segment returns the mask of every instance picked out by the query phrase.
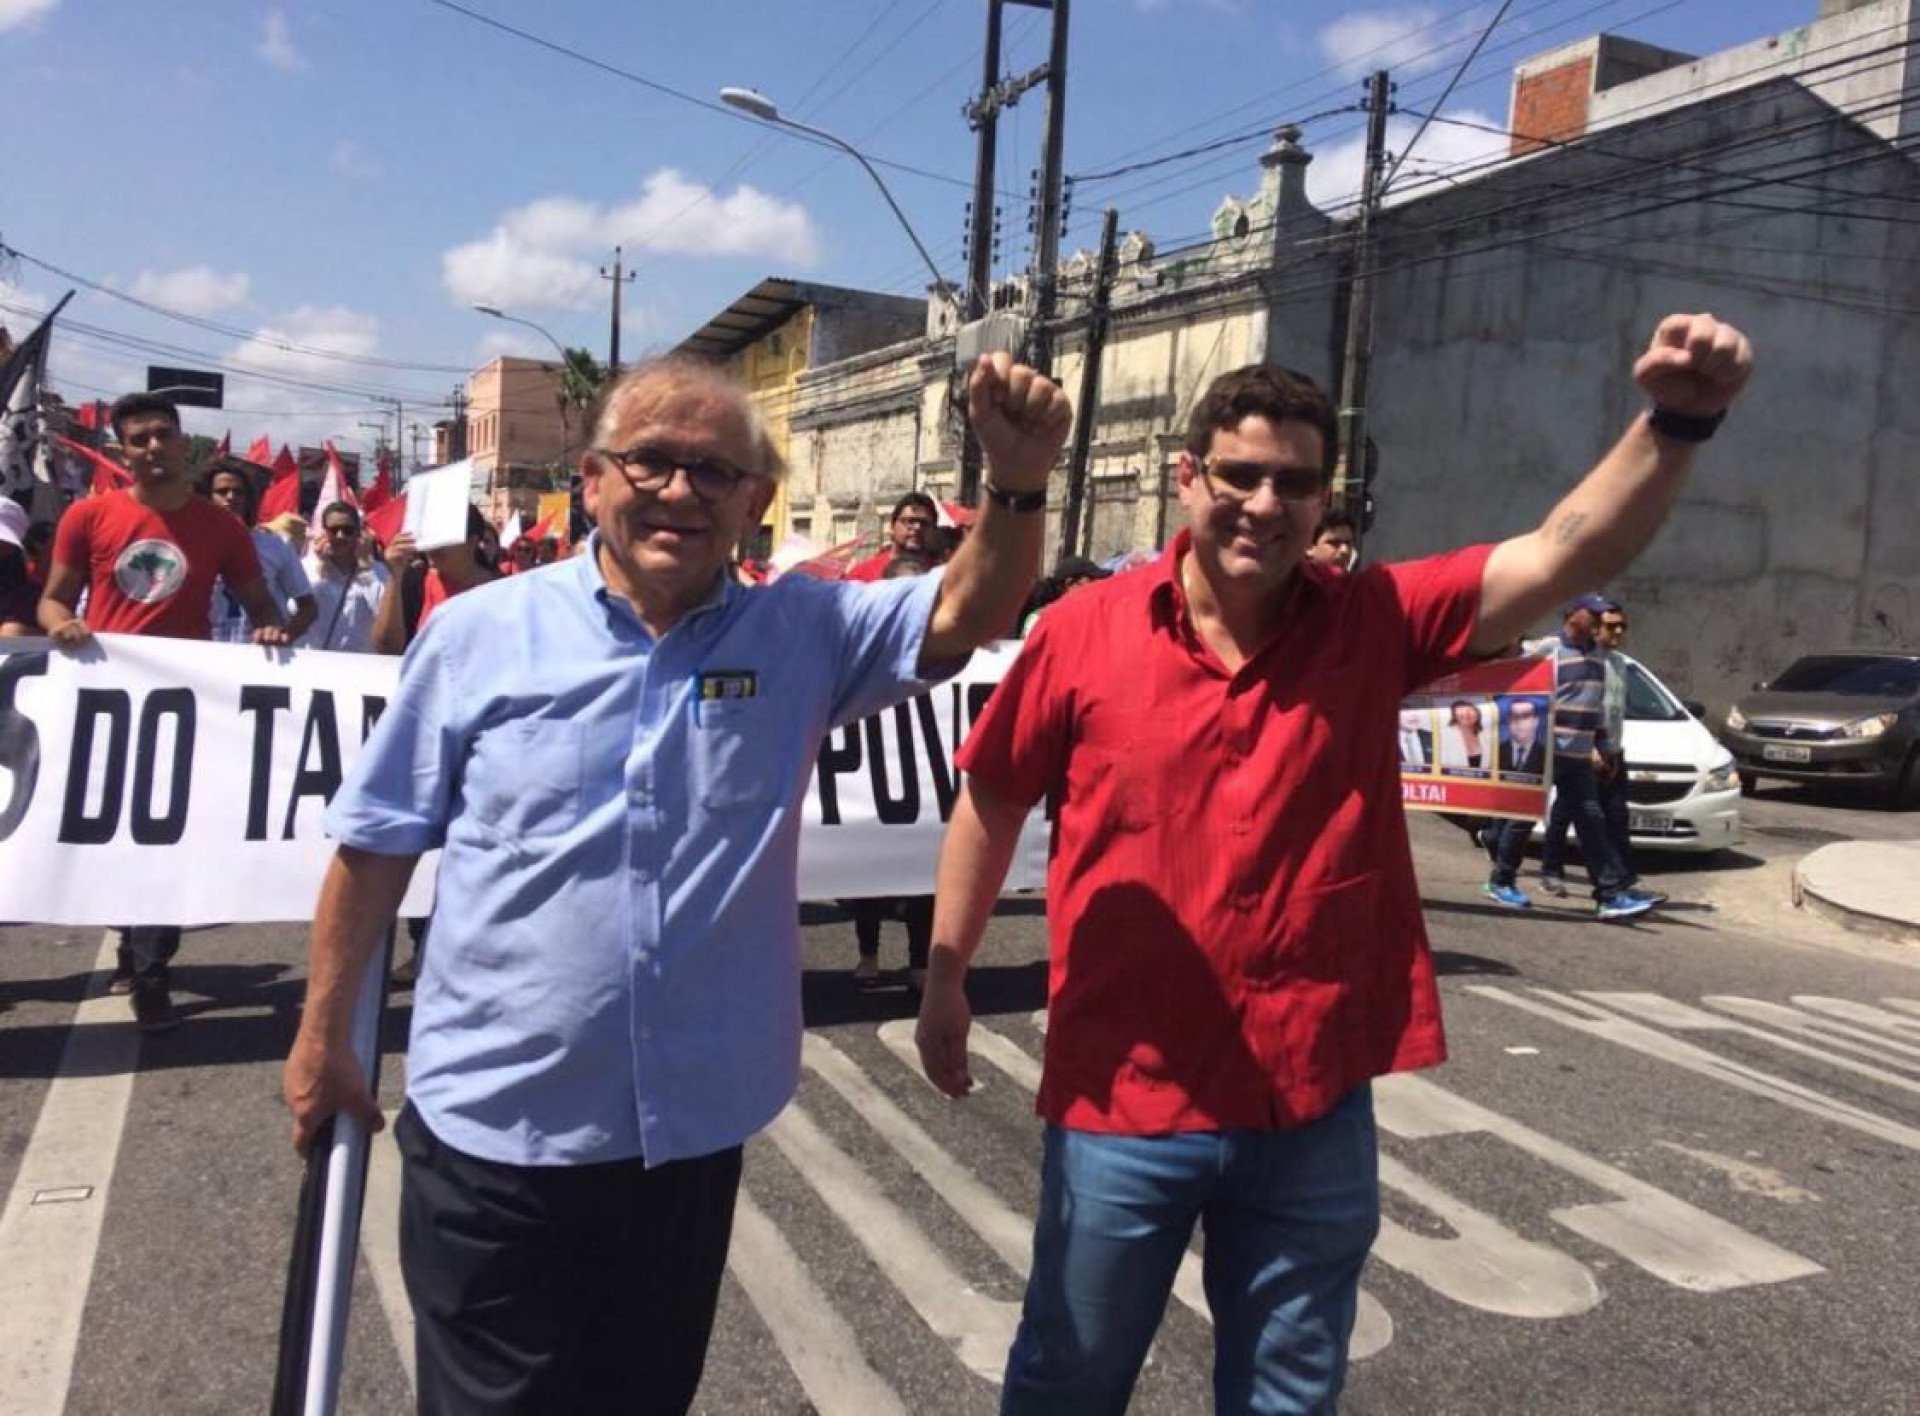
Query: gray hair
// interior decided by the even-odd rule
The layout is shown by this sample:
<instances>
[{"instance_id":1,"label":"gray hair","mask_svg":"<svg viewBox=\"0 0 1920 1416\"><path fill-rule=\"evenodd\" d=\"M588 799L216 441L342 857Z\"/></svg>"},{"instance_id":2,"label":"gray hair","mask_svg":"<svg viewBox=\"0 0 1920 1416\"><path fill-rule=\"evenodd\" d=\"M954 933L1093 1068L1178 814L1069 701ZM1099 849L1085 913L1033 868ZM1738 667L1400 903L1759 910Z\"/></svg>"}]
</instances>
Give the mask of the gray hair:
<instances>
[{"instance_id":1,"label":"gray hair","mask_svg":"<svg viewBox=\"0 0 1920 1416\"><path fill-rule=\"evenodd\" d=\"M749 470L777 481L785 474L786 466L757 403L743 383L723 367L712 362L681 355L666 355L643 361L623 371L619 378L602 390L591 406L588 422L594 446L605 446L615 429L638 405L657 404L682 390L713 394L730 403L746 425L757 465Z\"/></svg>"}]
</instances>

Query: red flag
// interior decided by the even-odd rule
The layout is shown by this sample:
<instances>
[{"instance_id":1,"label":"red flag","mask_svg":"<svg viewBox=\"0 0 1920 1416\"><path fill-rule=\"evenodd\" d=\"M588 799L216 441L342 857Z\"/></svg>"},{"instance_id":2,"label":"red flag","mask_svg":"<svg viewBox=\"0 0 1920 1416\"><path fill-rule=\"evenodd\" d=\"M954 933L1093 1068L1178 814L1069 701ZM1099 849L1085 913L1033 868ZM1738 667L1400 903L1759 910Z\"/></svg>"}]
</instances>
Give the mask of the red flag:
<instances>
[{"instance_id":1,"label":"red flag","mask_svg":"<svg viewBox=\"0 0 1920 1416\"><path fill-rule=\"evenodd\" d=\"M272 466L273 458L271 441L262 435L250 445L244 459L248 462L263 467Z\"/></svg>"},{"instance_id":2,"label":"red flag","mask_svg":"<svg viewBox=\"0 0 1920 1416\"><path fill-rule=\"evenodd\" d=\"M550 515L543 518L525 533L523 537L536 546L553 534L551 524L553 517Z\"/></svg>"},{"instance_id":3,"label":"red flag","mask_svg":"<svg viewBox=\"0 0 1920 1416\"><path fill-rule=\"evenodd\" d=\"M300 481L297 463L288 448L283 445L272 465L274 476L262 497L257 515L259 524L263 525L286 512L298 513L300 500Z\"/></svg>"},{"instance_id":4,"label":"red flag","mask_svg":"<svg viewBox=\"0 0 1920 1416\"><path fill-rule=\"evenodd\" d=\"M372 485L361 500L363 514L369 516L391 501L393 497L388 461L383 457L379 462L376 477Z\"/></svg>"},{"instance_id":5,"label":"red flag","mask_svg":"<svg viewBox=\"0 0 1920 1416\"><path fill-rule=\"evenodd\" d=\"M75 424L86 431L95 431L101 426L103 405L96 401L89 401L81 406L75 416Z\"/></svg>"},{"instance_id":6,"label":"red flag","mask_svg":"<svg viewBox=\"0 0 1920 1416\"><path fill-rule=\"evenodd\" d=\"M384 545L389 544L403 528L406 514L407 497L404 492L365 514L364 522L365 530Z\"/></svg>"},{"instance_id":7,"label":"red flag","mask_svg":"<svg viewBox=\"0 0 1920 1416\"><path fill-rule=\"evenodd\" d=\"M827 550L812 558L793 565L789 573L803 574L816 578L832 580L844 579L853 562L868 545L867 538L859 538Z\"/></svg>"},{"instance_id":8,"label":"red flag","mask_svg":"<svg viewBox=\"0 0 1920 1416\"><path fill-rule=\"evenodd\" d=\"M96 495L133 485L134 479L126 468L111 458L91 448L57 434L51 434L53 441L67 451L84 459L91 468L91 494Z\"/></svg>"},{"instance_id":9,"label":"red flag","mask_svg":"<svg viewBox=\"0 0 1920 1416\"><path fill-rule=\"evenodd\" d=\"M344 465L330 439L324 443L327 468L320 490L317 505L322 510L336 502L344 502L361 510L360 503L346 475Z\"/></svg>"}]
</instances>

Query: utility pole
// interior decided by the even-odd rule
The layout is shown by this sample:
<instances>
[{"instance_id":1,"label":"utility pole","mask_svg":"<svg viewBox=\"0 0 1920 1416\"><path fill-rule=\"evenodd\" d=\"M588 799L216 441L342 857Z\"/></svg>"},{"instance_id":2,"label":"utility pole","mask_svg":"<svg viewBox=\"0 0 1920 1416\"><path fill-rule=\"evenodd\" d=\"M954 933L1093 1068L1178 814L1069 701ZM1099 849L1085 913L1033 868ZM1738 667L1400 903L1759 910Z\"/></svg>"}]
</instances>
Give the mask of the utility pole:
<instances>
[{"instance_id":1,"label":"utility pole","mask_svg":"<svg viewBox=\"0 0 1920 1416\"><path fill-rule=\"evenodd\" d=\"M1358 547L1364 530L1361 525L1370 475L1368 451L1368 387L1372 349L1373 230L1380 200L1380 186L1385 164L1386 126L1391 104L1391 88L1388 71L1375 71L1368 81L1366 108L1369 115L1360 206L1356 219L1346 322L1339 417L1343 466L1336 496L1338 507L1356 520L1355 540Z\"/></svg>"},{"instance_id":2,"label":"utility pole","mask_svg":"<svg viewBox=\"0 0 1920 1416\"><path fill-rule=\"evenodd\" d=\"M1052 23L1050 53L1046 68L1046 97L1043 157L1039 177L1038 212L1033 255L1035 270L1035 323L1033 333L1034 366L1042 373L1051 375L1052 351L1052 326L1057 306L1057 278L1064 179L1063 164L1069 0L1051 0Z\"/></svg>"},{"instance_id":3,"label":"utility pole","mask_svg":"<svg viewBox=\"0 0 1920 1416\"><path fill-rule=\"evenodd\" d=\"M1060 555L1083 553L1082 521L1089 469L1089 456L1098 398L1102 357L1108 329L1111 294L1117 267L1117 209L1110 207L1105 211L1095 284L1092 294L1083 353L1083 367L1069 462L1065 505L1063 509ZM1086 516L1089 531L1091 518Z\"/></svg>"},{"instance_id":4,"label":"utility pole","mask_svg":"<svg viewBox=\"0 0 1920 1416\"><path fill-rule=\"evenodd\" d=\"M467 456L468 429L467 424L467 394L464 386L457 385L451 395L452 416L449 433L447 454L450 462L460 461Z\"/></svg>"},{"instance_id":5,"label":"utility pole","mask_svg":"<svg viewBox=\"0 0 1920 1416\"><path fill-rule=\"evenodd\" d=\"M616 245L611 273L605 267L601 267L599 273L601 278L609 280L612 285L612 302L608 370L609 379L618 375L620 364L621 313L623 285L636 279L633 272L622 273L622 248Z\"/></svg>"},{"instance_id":6,"label":"utility pole","mask_svg":"<svg viewBox=\"0 0 1920 1416\"><path fill-rule=\"evenodd\" d=\"M967 322L979 321L987 314L992 274L994 191L997 144L997 115L1004 103L998 90L1003 0L989 0L981 93L962 110L977 135L976 164L969 236L969 264L963 311ZM962 506L978 504L982 454L972 423L963 413L962 443L957 493Z\"/></svg>"}]
</instances>

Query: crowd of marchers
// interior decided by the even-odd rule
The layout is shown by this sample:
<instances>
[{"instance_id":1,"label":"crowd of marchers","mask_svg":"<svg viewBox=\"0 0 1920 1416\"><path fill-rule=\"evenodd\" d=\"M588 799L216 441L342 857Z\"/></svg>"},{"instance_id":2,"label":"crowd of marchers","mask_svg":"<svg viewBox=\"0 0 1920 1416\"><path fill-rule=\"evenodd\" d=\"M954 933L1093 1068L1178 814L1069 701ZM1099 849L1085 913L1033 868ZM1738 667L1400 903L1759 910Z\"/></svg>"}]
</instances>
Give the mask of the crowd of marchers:
<instances>
[{"instance_id":1,"label":"crowd of marchers","mask_svg":"<svg viewBox=\"0 0 1920 1416\"><path fill-rule=\"evenodd\" d=\"M419 1409L426 1412L687 1411L700 1385L747 1142L788 1104L802 1059L797 865L803 797L824 737L955 674L974 649L1029 620L1023 644L955 758L965 773L939 856L932 909L915 900L919 1055L928 1080L957 1103L970 1093L968 978L1029 812L1050 801L1048 1039L1036 1105L1044 1125L1032 1262L1000 1397L1004 1412L1124 1412L1197 1226L1214 1329L1213 1405L1221 1412L1318 1413L1338 1404L1365 1258L1381 1222L1372 1079L1445 1061L1445 1037L1403 812L1396 731L1401 700L1424 683L1510 649L1529 625L1621 572L1658 529L1694 459L1748 382L1753 354L1740 332L1704 314L1665 319L1631 372L1648 404L1534 529L1407 562L1354 565L1352 528L1327 519L1337 437L1334 403L1314 382L1274 365L1222 373L1190 409L1174 483L1185 527L1152 561L1121 575L1073 562L1037 597L1048 483L1073 417L1057 386L998 354L969 377L967 410L987 463L977 517L942 564L926 549L934 509L910 497L895 509L882 561L855 578L744 584L735 552L774 498L783 462L750 395L714 367L669 360L627 370L592 412L579 489L592 532L577 555L531 573L497 577L469 545L436 553L413 615L391 576L371 608L370 643L407 650L395 694L325 815L334 848L310 932L306 999L282 1081L300 1151L338 1114L378 1132L385 1119L352 1046L354 1002L424 852L439 851L436 910L415 989L400 1148L400 1253L414 1319ZM37 623L67 648L100 629L207 637L223 578L258 643L284 642L287 617L243 519L192 492L174 410L133 397L114 410L135 487L70 511L55 536ZM136 1004L171 946L129 929ZM348 613L315 589L306 631ZM332 569L373 574L344 549Z\"/></svg>"}]
</instances>

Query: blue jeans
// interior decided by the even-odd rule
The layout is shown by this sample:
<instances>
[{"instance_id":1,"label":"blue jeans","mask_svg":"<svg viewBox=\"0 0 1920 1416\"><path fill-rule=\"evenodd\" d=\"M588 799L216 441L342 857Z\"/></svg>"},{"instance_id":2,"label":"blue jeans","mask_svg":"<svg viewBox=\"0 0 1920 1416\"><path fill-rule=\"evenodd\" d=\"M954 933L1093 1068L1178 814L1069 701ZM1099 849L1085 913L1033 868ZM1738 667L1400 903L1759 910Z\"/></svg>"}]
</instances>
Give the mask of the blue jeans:
<instances>
[{"instance_id":1,"label":"blue jeans","mask_svg":"<svg viewBox=\"0 0 1920 1416\"><path fill-rule=\"evenodd\" d=\"M1627 875L1610 842L1597 776L1589 758L1569 756L1555 760L1553 778L1554 799L1547 824L1547 844L1542 856L1542 875L1555 876L1563 875L1565 824L1561 826L1560 848L1556 853L1552 844L1555 821L1570 823L1579 842L1583 860L1592 881L1594 898L1605 901L1626 888ZM1520 829L1505 832L1500 840L1491 883L1514 885L1532 825L1522 821Z\"/></svg>"},{"instance_id":2,"label":"blue jeans","mask_svg":"<svg viewBox=\"0 0 1920 1416\"><path fill-rule=\"evenodd\" d=\"M1107 1135L1047 1127L1032 1270L1003 1390L1002 1413L1123 1414L1197 1220L1204 1227L1204 1281L1215 1326L1214 1409L1270 1415L1334 1412L1343 1382L1362 1266L1379 1226L1376 1134L1369 1086L1345 1096L1327 1116L1294 1130L1202 1132L1146 1137Z\"/></svg>"}]
</instances>

